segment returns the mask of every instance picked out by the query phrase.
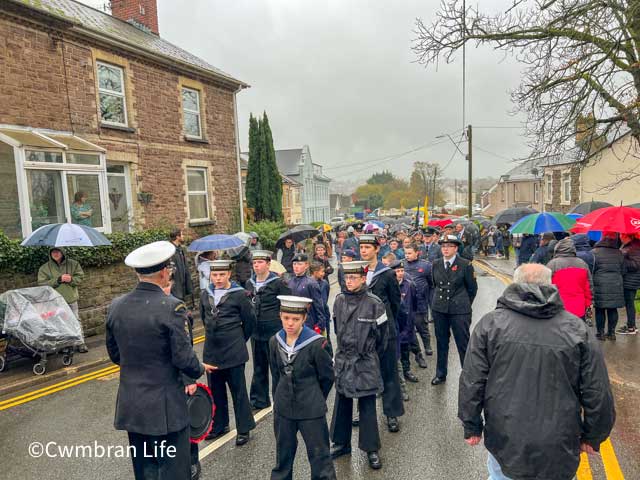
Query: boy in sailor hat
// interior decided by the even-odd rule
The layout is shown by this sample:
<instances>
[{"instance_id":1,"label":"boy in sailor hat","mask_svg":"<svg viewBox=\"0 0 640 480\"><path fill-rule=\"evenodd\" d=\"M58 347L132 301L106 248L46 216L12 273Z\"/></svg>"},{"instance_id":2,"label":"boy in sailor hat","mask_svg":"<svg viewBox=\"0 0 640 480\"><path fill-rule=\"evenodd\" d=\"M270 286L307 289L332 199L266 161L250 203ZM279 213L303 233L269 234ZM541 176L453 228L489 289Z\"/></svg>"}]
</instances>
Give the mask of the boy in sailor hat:
<instances>
[{"instance_id":1,"label":"boy in sailor hat","mask_svg":"<svg viewBox=\"0 0 640 480\"><path fill-rule=\"evenodd\" d=\"M367 453L370 468L379 469L382 465L379 455L380 443L376 411L376 395L383 391L380 358L387 347L387 316L383 302L368 290L366 282L367 261L355 261L343 264L348 292L339 294L336 298L333 312L335 320L337 343L335 358L336 382L336 396L331 427L331 434L334 445L330 454L335 458L351 453L351 443L353 400L358 399L359 415L359 448ZM397 378L397 360L393 360Z\"/></svg>"},{"instance_id":2,"label":"boy in sailor hat","mask_svg":"<svg viewBox=\"0 0 640 480\"><path fill-rule=\"evenodd\" d=\"M249 432L256 427L247 393L244 369L249 358L246 343L253 333L256 322L255 314L248 292L236 283L231 281L232 260L210 260L211 269L211 285L201 293L200 313L205 325L205 341L203 355L205 362L214 364L219 368L208 375L208 384L212 391L216 409L213 421L213 428L207 439L214 439L229 432L229 412L226 388L228 384L232 397L237 431L236 446L245 445L249 440Z\"/></svg>"},{"instance_id":3,"label":"boy in sailor hat","mask_svg":"<svg viewBox=\"0 0 640 480\"><path fill-rule=\"evenodd\" d=\"M334 382L334 372L332 360L325 348L326 339L305 325L306 315L313 300L303 297L283 295L277 297L280 302L280 314L282 329L269 340L270 361L274 382L274 428L276 439L276 465L271 474L271 480L292 479L293 467L297 446L297 431L301 433L305 443L313 480L336 480L336 475L330 453L329 442L329 434L326 418L326 400Z\"/></svg>"}]
</instances>

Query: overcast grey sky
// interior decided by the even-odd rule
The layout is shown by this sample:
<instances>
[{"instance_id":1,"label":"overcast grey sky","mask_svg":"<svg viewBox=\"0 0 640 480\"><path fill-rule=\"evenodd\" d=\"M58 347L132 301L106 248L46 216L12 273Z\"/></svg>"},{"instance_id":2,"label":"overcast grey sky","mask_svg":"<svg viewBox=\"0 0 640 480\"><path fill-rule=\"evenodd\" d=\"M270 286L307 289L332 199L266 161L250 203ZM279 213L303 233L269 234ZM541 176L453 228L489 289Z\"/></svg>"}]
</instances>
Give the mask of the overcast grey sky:
<instances>
[{"instance_id":1,"label":"overcast grey sky","mask_svg":"<svg viewBox=\"0 0 640 480\"><path fill-rule=\"evenodd\" d=\"M380 160L434 142L437 135L447 132L459 140L462 127L462 56L453 64L426 68L417 64L410 48L415 18L432 19L439 4L436 0L408 0L393 2L386 0L194 0L187 1L158 0L160 33L164 38L197 55L226 72L250 84L251 88L239 94L240 145L246 149L249 112L258 113L266 110L270 120L276 148L296 148L308 143L314 161L323 165L327 175L336 179L367 178L372 172L390 169L400 176L409 177L413 161L436 161L445 167L455 149L449 141L399 158ZM474 124L474 163L476 176L497 176L510 168L509 159L526 156L528 151L520 129L487 129L480 126L519 126L522 119L508 114L513 108L508 92L519 84L520 67L515 61L489 49L467 50L467 123ZM466 161L457 154L444 174L450 177L466 178ZM484 11L508 7L510 0L482 0ZM87 4L100 5L106 0L84 0Z\"/></svg>"}]
</instances>

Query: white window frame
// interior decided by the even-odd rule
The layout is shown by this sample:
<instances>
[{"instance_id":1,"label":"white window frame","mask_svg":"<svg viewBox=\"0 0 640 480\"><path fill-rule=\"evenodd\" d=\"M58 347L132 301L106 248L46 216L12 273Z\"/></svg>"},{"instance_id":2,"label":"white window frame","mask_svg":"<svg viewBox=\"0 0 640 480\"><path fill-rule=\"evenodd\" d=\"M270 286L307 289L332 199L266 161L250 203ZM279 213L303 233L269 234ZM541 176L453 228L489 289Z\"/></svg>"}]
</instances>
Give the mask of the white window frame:
<instances>
[{"instance_id":1,"label":"white window frame","mask_svg":"<svg viewBox=\"0 0 640 480\"><path fill-rule=\"evenodd\" d=\"M124 177L125 183L125 198L129 207L128 210L128 219L129 233L133 231L134 227L134 207L131 189L130 169L128 164L121 162L108 161L106 166L112 165L113 166L123 166L124 168L123 173L108 172L106 173L107 181L107 199L108 201L108 181L109 177ZM110 207L110 203L107 201L108 206Z\"/></svg>"},{"instance_id":2,"label":"white window frame","mask_svg":"<svg viewBox=\"0 0 640 480\"><path fill-rule=\"evenodd\" d=\"M540 184L536 181L533 185L533 197L534 205L538 205L539 204Z\"/></svg>"},{"instance_id":3,"label":"white window frame","mask_svg":"<svg viewBox=\"0 0 640 480\"><path fill-rule=\"evenodd\" d=\"M571 176L570 172L562 172L562 193L561 191L562 199L562 204L569 204L571 201ZM568 186L568 192L567 191L567 184ZM568 193L568 196L566 194Z\"/></svg>"},{"instance_id":4,"label":"white window frame","mask_svg":"<svg viewBox=\"0 0 640 480\"><path fill-rule=\"evenodd\" d=\"M16 166L16 176L20 208L20 216L23 239L32 233L32 221L27 174L27 170L59 171L61 176L64 213L66 222L71 222L70 207L72 203L68 196L67 175L97 175L100 194L99 202L102 214L102 227L93 227L99 231L105 233L111 233L111 222L107 194L106 161L106 151L83 151L67 149L65 145L45 135L48 132L39 132L28 128L10 126L11 129L27 131L43 138L55 145L59 145L60 149L48 147L34 147L20 144L10 137L0 133L0 141L13 147ZM29 162L26 157L26 150L35 151L54 152L62 155L62 163ZM89 154L99 156L100 160L99 165L91 165L71 163L67 163L67 154ZM54 134L60 137L60 131ZM101 148L94 145L96 149Z\"/></svg>"},{"instance_id":5,"label":"white window frame","mask_svg":"<svg viewBox=\"0 0 640 480\"><path fill-rule=\"evenodd\" d=\"M194 167L186 166L186 172L187 200L187 208L189 216L189 222L192 223L205 222L210 220L211 214L209 191L209 187L208 183L209 179L209 173L207 168L203 167ZM189 203L189 197L192 195L203 195L204 194L206 199L207 217L205 218L192 218ZM200 171L204 173L204 179L205 191L190 191L188 183L188 175L190 170L196 171Z\"/></svg>"},{"instance_id":6,"label":"white window frame","mask_svg":"<svg viewBox=\"0 0 640 480\"><path fill-rule=\"evenodd\" d=\"M186 109L184 103L183 99L181 94L181 100L182 104L183 114L184 127L186 127L186 123L185 116L186 113L192 114L196 114L198 117L199 135L193 135L186 132L183 127L183 133L187 138L200 139L204 139L203 130L201 110L201 92L196 89L182 86L182 91L186 90L197 94L197 101L198 109L197 111Z\"/></svg>"},{"instance_id":7,"label":"white window frame","mask_svg":"<svg viewBox=\"0 0 640 480\"><path fill-rule=\"evenodd\" d=\"M553 179L552 175L545 175L545 197L548 202L546 203L552 203L553 199Z\"/></svg>"},{"instance_id":8,"label":"white window frame","mask_svg":"<svg viewBox=\"0 0 640 480\"><path fill-rule=\"evenodd\" d=\"M100 123L104 124L124 127L128 127L128 114L127 107L126 88L124 72L124 67L105 62L97 61L96 64L96 76L98 92L98 111ZM123 109L125 122L123 123L109 121L102 118L100 107L100 94L103 92L108 95L122 97L123 101ZM99 72L99 66L102 65L111 68L118 69L120 73L122 88L122 92L118 92L106 89L100 87Z\"/></svg>"}]
</instances>

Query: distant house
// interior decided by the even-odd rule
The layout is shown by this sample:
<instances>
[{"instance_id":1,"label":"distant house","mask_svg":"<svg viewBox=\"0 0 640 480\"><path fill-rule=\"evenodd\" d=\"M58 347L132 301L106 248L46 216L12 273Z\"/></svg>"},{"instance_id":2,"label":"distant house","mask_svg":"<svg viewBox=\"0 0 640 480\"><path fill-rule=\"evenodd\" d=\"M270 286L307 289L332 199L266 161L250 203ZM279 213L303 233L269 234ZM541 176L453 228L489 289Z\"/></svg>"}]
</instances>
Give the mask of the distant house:
<instances>
[{"instance_id":1,"label":"distant house","mask_svg":"<svg viewBox=\"0 0 640 480\"><path fill-rule=\"evenodd\" d=\"M282 183L282 203L283 221L288 225L302 224L302 185L295 180L281 173ZM242 194L245 210L246 208L246 182L248 171L248 154L242 153L240 158L241 168L242 190Z\"/></svg>"},{"instance_id":2,"label":"distant house","mask_svg":"<svg viewBox=\"0 0 640 480\"><path fill-rule=\"evenodd\" d=\"M332 216L344 215L349 214L353 205L352 197L350 195L334 194L330 194L330 210Z\"/></svg>"},{"instance_id":3,"label":"distant house","mask_svg":"<svg viewBox=\"0 0 640 480\"><path fill-rule=\"evenodd\" d=\"M504 209L514 207L532 207L542 212L543 207L541 191L543 172L541 165L547 162L546 158L526 160L510 170L500 177L499 181L481 196L481 204L483 215L492 216Z\"/></svg>"},{"instance_id":4,"label":"distant house","mask_svg":"<svg viewBox=\"0 0 640 480\"><path fill-rule=\"evenodd\" d=\"M321 222L329 222L331 215L329 197L329 187L331 179L323 175L321 165L313 162L310 153L309 147L306 145L299 149L276 150L276 160L280 173L301 184L302 188L302 223Z\"/></svg>"}]
</instances>

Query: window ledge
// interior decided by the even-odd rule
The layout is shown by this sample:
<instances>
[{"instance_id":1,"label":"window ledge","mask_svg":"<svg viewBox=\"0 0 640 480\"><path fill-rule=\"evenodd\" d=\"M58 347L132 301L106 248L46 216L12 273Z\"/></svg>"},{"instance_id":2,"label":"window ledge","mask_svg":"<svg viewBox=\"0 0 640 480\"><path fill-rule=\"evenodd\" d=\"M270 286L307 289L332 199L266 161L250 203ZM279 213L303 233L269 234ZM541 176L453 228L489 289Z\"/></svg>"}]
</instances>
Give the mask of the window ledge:
<instances>
[{"instance_id":1,"label":"window ledge","mask_svg":"<svg viewBox=\"0 0 640 480\"><path fill-rule=\"evenodd\" d=\"M136 133L136 128L121 126L108 124L104 123L100 123L100 128L103 128L116 130L129 133Z\"/></svg>"},{"instance_id":2,"label":"window ledge","mask_svg":"<svg viewBox=\"0 0 640 480\"><path fill-rule=\"evenodd\" d=\"M184 137L183 137L185 141L194 143L205 144L209 144L210 142L205 138L190 137L185 135Z\"/></svg>"},{"instance_id":3,"label":"window ledge","mask_svg":"<svg viewBox=\"0 0 640 480\"><path fill-rule=\"evenodd\" d=\"M216 224L216 220L198 220L196 221L189 221L189 226L192 227L207 226Z\"/></svg>"}]
</instances>

